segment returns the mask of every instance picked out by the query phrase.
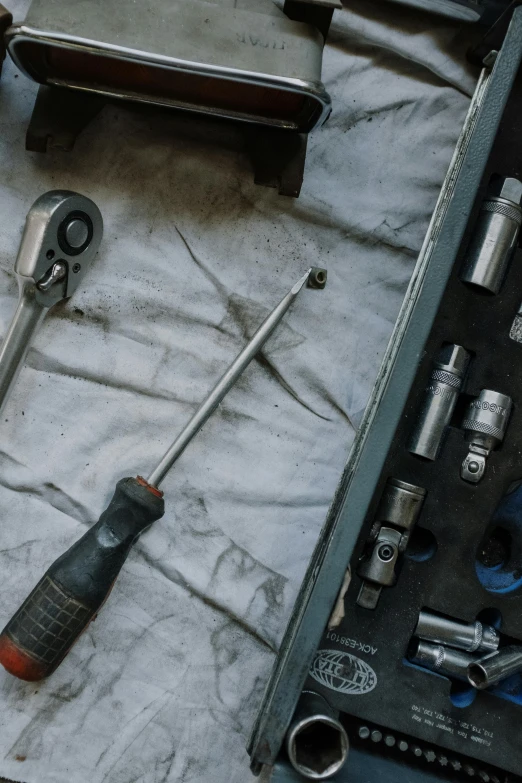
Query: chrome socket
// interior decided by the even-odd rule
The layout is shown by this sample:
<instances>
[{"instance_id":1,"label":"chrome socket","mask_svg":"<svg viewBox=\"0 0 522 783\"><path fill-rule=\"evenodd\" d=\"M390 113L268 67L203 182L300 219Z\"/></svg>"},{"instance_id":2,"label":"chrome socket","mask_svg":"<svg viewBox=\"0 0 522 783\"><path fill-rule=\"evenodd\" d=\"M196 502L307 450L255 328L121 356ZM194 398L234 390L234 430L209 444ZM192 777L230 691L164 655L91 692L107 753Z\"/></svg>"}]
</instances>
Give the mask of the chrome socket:
<instances>
[{"instance_id":1,"label":"chrome socket","mask_svg":"<svg viewBox=\"0 0 522 783\"><path fill-rule=\"evenodd\" d=\"M289 760L296 771L305 778L311 780L325 780L339 772L347 761L349 750L349 743L347 733L338 718L338 714L329 704L324 697L312 691L304 691L299 699L293 719L286 736L286 747Z\"/></svg>"},{"instance_id":2,"label":"chrome socket","mask_svg":"<svg viewBox=\"0 0 522 783\"><path fill-rule=\"evenodd\" d=\"M404 482L394 478L390 478L385 487L375 516L378 521L394 525L402 529L411 531L417 522L427 491L421 487Z\"/></svg>"},{"instance_id":3,"label":"chrome socket","mask_svg":"<svg viewBox=\"0 0 522 783\"><path fill-rule=\"evenodd\" d=\"M433 643L456 648L468 652L490 652L497 651L499 644L499 635L495 628L477 621L467 623L455 620L426 611L421 610L414 636Z\"/></svg>"},{"instance_id":4,"label":"chrome socket","mask_svg":"<svg viewBox=\"0 0 522 783\"><path fill-rule=\"evenodd\" d=\"M463 681L468 681L468 667L476 662L476 657L469 653L459 650L449 648L442 645L433 644L422 640L414 640L408 653L408 658L410 662L437 673L445 676Z\"/></svg>"},{"instance_id":5,"label":"chrome socket","mask_svg":"<svg viewBox=\"0 0 522 783\"><path fill-rule=\"evenodd\" d=\"M491 186L487 197L483 202L461 275L462 282L478 287L493 294L498 294L517 243L520 229L522 223L522 182L514 178L498 178Z\"/></svg>"},{"instance_id":6,"label":"chrome socket","mask_svg":"<svg viewBox=\"0 0 522 783\"><path fill-rule=\"evenodd\" d=\"M513 675L522 672L522 647L517 645L512 645L506 647L479 660L471 663L468 668L468 680L477 689L482 690L495 685Z\"/></svg>"},{"instance_id":7,"label":"chrome socket","mask_svg":"<svg viewBox=\"0 0 522 783\"><path fill-rule=\"evenodd\" d=\"M417 423L410 440L409 447L410 452L425 459L433 461L437 458L443 437L450 422L469 363L470 355L462 346L450 344L444 346L440 351L431 374L429 383L426 389L423 403L418 415Z\"/></svg>"}]
</instances>

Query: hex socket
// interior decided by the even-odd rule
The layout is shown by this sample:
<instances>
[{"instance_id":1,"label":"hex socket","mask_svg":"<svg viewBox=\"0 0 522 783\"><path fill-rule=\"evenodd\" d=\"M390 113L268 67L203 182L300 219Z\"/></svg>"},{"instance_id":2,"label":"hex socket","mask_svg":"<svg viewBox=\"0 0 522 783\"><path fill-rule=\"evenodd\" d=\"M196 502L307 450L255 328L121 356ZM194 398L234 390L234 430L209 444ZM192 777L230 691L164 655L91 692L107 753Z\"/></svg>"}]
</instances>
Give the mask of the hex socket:
<instances>
[{"instance_id":1,"label":"hex socket","mask_svg":"<svg viewBox=\"0 0 522 783\"><path fill-rule=\"evenodd\" d=\"M517 645L511 645L470 664L468 668L468 678L470 683L477 689L482 690L497 684L512 675L522 672L522 647Z\"/></svg>"},{"instance_id":2,"label":"hex socket","mask_svg":"<svg viewBox=\"0 0 522 783\"><path fill-rule=\"evenodd\" d=\"M348 757L349 747L348 737L335 712L323 696L311 691L304 691L300 698L291 724L286 736L286 748L290 762L298 773L309 780L325 780L336 774L344 765Z\"/></svg>"},{"instance_id":3,"label":"hex socket","mask_svg":"<svg viewBox=\"0 0 522 783\"><path fill-rule=\"evenodd\" d=\"M421 510L426 494L426 489L391 477L387 482L377 509L376 521L390 523L406 530L411 531L415 525Z\"/></svg>"},{"instance_id":4,"label":"hex socket","mask_svg":"<svg viewBox=\"0 0 522 783\"><path fill-rule=\"evenodd\" d=\"M499 636L495 628L477 621L468 623L458 621L426 611L421 611L414 635L424 640L434 643L456 648L468 652L493 652L497 650L499 645Z\"/></svg>"},{"instance_id":5,"label":"hex socket","mask_svg":"<svg viewBox=\"0 0 522 783\"><path fill-rule=\"evenodd\" d=\"M410 647L408 653L408 657L411 662L447 677L458 679L464 681L468 681L468 668L476 659L472 654L461 651L419 640L415 640Z\"/></svg>"},{"instance_id":6,"label":"hex socket","mask_svg":"<svg viewBox=\"0 0 522 783\"><path fill-rule=\"evenodd\" d=\"M501 178L483 203L480 211L461 275L462 282L478 287L493 294L498 294L503 281L511 258L516 246L522 220L522 211L519 198L522 194L522 183L513 178Z\"/></svg>"},{"instance_id":7,"label":"hex socket","mask_svg":"<svg viewBox=\"0 0 522 783\"><path fill-rule=\"evenodd\" d=\"M412 434L409 445L409 451L418 456L432 461L437 458L443 437L450 422L470 359L470 355L462 346L451 344L442 348L434 364L423 402L417 418L417 423Z\"/></svg>"}]
</instances>

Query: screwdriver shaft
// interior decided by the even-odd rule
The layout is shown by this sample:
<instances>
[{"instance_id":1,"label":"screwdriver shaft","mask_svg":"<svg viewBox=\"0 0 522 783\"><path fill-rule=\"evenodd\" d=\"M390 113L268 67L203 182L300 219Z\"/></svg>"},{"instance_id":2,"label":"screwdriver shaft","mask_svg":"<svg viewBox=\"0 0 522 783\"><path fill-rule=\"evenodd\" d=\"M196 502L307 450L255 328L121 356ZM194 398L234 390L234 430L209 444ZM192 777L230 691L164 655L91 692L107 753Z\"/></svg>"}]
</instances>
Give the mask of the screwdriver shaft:
<instances>
[{"instance_id":1,"label":"screwdriver shaft","mask_svg":"<svg viewBox=\"0 0 522 783\"><path fill-rule=\"evenodd\" d=\"M220 403L268 339L308 280L311 268L292 288L260 326L252 338L233 362L189 421L147 479L148 483L155 487L159 486L172 466Z\"/></svg>"},{"instance_id":2,"label":"screwdriver shaft","mask_svg":"<svg viewBox=\"0 0 522 783\"><path fill-rule=\"evenodd\" d=\"M52 674L105 603L133 545L152 523L164 516L165 508L163 493L156 488L174 463L269 337L307 281L321 288L326 280L326 271L312 268L295 285L266 319L196 412L148 479L128 477L119 481L109 504L96 523L64 553L55 560L0 633L0 664L13 675L27 681L38 681Z\"/></svg>"}]
</instances>

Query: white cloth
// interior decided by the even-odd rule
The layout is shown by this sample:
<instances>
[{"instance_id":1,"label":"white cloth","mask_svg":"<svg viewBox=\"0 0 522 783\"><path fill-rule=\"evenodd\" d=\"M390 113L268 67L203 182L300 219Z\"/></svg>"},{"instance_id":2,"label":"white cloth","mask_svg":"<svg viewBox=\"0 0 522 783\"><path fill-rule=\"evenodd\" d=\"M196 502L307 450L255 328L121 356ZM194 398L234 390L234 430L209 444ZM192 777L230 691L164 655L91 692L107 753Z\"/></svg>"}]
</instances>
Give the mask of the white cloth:
<instances>
[{"instance_id":1,"label":"white cloth","mask_svg":"<svg viewBox=\"0 0 522 783\"><path fill-rule=\"evenodd\" d=\"M478 76L465 62L467 31L448 22L386 2L350 0L349 8L335 14L323 75L335 108L329 123L310 138L304 188L298 201L254 185L248 161L241 153L176 133L176 119L109 107L82 133L72 153L33 154L24 150L24 138L37 88L7 59L0 85L0 202L2 215L0 329L4 335L18 299L13 266L26 213L38 195L53 188L73 189L94 199L105 218L105 235L97 260L75 297L47 315L1 421L0 501L3 523L0 530L0 623L6 621L52 561L99 517L121 476L147 474L258 323L310 265L326 266L330 277L325 292L304 291L264 351L264 361L254 363L165 480L167 512L134 548L103 611L50 680L28 685L0 672L0 776L26 783L242 783L251 780L245 744L301 580L327 512L395 320ZM11 0L15 18L23 18L28 2Z\"/></svg>"}]
</instances>

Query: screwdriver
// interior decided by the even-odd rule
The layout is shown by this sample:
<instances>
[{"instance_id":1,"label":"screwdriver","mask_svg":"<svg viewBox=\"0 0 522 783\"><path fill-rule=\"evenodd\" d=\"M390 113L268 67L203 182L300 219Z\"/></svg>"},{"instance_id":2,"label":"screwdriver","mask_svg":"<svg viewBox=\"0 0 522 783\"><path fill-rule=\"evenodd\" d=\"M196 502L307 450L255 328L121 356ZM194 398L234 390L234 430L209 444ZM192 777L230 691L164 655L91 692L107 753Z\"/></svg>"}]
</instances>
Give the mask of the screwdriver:
<instances>
[{"instance_id":1,"label":"screwdriver","mask_svg":"<svg viewBox=\"0 0 522 783\"><path fill-rule=\"evenodd\" d=\"M195 413L147 479L127 477L119 481L109 505L95 525L54 562L0 634L0 662L8 672L23 680L38 681L50 675L58 666L82 633L97 614L106 600L133 544L150 525L164 515L163 492L158 488L168 472L268 339L306 283L309 287L323 288L326 282L326 270L311 268L293 287L264 321Z\"/></svg>"}]
</instances>

